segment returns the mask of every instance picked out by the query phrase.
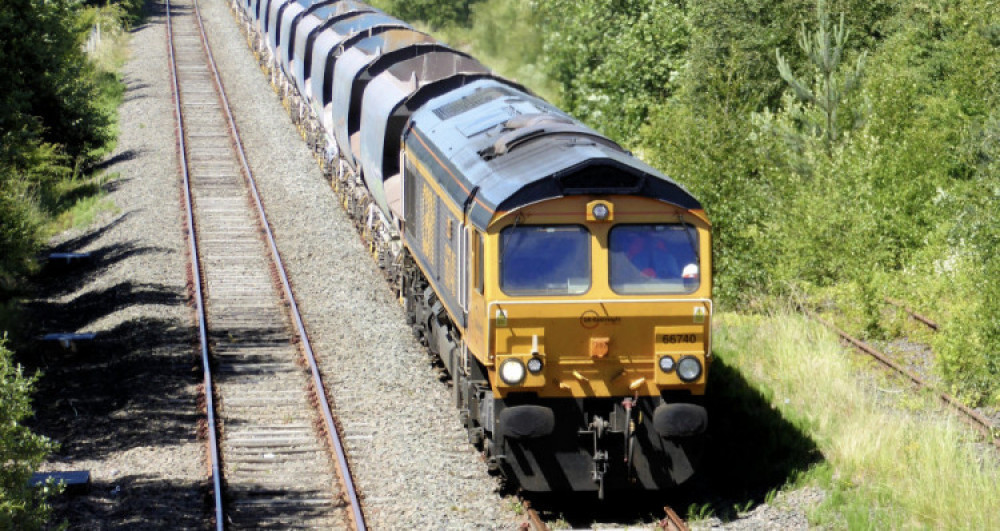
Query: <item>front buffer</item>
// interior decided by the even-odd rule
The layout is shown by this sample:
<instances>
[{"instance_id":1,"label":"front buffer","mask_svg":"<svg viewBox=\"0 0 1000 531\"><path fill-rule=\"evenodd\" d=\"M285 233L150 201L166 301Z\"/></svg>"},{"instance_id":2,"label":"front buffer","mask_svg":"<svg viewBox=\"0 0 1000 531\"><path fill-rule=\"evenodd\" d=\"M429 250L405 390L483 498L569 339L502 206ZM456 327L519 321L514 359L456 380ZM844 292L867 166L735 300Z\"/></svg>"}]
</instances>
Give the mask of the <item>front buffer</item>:
<instances>
[{"instance_id":1,"label":"front buffer","mask_svg":"<svg viewBox=\"0 0 1000 531\"><path fill-rule=\"evenodd\" d=\"M709 416L702 404L710 358L711 305L706 298L613 301L497 302L491 310L495 354L489 380L492 388L473 398L470 409L489 439L487 451L490 465L514 480L527 492L594 491L602 497L606 490L664 490L686 482L696 472Z\"/></svg>"},{"instance_id":2,"label":"front buffer","mask_svg":"<svg viewBox=\"0 0 1000 531\"><path fill-rule=\"evenodd\" d=\"M533 492L566 491L594 491L602 498L606 490L661 490L681 484L693 475L700 457L701 437L707 427L707 412L703 406L690 402L668 402L664 397L561 399L539 400L533 396L508 395L507 399L495 400L495 424L489 452L491 464L499 468L506 476L515 478L522 490Z\"/></svg>"}]
</instances>

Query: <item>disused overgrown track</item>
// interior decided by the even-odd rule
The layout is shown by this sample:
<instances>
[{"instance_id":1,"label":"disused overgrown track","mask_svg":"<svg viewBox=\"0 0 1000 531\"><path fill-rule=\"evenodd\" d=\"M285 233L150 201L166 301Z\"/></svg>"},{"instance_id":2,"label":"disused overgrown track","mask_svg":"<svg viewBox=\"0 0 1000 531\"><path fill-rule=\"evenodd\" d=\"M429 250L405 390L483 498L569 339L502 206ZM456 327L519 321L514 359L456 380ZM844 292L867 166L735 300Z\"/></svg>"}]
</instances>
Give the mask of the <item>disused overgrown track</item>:
<instances>
[{"instance_id":1,"label":"disused overgrown track","mask_svg":"<svg viewBox=\"0 0 1000 531\"><path fill-rule=\"evenodd\" d=\"M803 307L799 308L805 315L833 331L843 340L858 350L867 354L883 365L906 378L917 387L933 391L933 387L921 378L870 345L850 335L830 322ZM977 431L998 450L1000 450L1000 438L997 433L997 429L986 417L965 405L952 395L942 392L934 391L940 401L958 414L960 419ZM903 308L911 315L919 315L900 304L893 301L886 301ZM936 322L934 327L927 323L924 318L919 320L936 331Z\"/></svg>"},{"instance_id":2,"label":"disused overgrown track","mask_svg":"<svg viewBox=\"0 0 1000 531\"><path fill-rule=\"evenodd\" d=\"M288 528L292 527L365 529L364 517L316 362L244 153L202 26L196 0L167 1L168 46L172 73L191 257L193 290L198 312L214 490L216 527Z\"/></svg>"}]
</instances>

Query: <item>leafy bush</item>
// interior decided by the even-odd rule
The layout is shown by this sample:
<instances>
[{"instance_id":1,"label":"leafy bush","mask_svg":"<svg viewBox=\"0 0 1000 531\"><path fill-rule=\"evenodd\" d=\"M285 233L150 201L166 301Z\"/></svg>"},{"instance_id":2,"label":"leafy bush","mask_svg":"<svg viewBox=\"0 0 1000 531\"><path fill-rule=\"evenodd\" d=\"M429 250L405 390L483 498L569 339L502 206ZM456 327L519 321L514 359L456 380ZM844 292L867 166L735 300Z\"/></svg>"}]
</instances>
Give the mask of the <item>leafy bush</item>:
<instances>
[{"instance_id":1,"label":"leafy bush","mask_svg":"<svg viewBox=\"0 0 1000 531\"><path fill-rule=\"evenodd\" d=\"M567 111L625 145L637 143L640 128L657 102L667 98L676 90L676 79L683 66L684 56L690 37L682 2L670 0L553 0L538 3L540 30L545 37L544 58L548 72L563 88L562 102Z\"/></svg>"},{"instance_id":2,"label":"leafy bush","mask_svg":"<svg viewBox=\"0 0 1000 531\"><path fill-rule=\"evenodd\" d=\"M5 35L3 60L0 64L0 92L3 104L0 113L0 123L7 124L18 114L33 117L40 128L39 132L47 142L60 145L72 159L90 160L91 151L104 145L109 140L108 129L111 119L108 113L96 107L94 102L97 94L93 80L94 70L82 52L83 30L77 26L73 3L68 0L6 0L0 10L0 34Z\"/></svg>"},{"instance_id":3,"label":"leafy bush","mask_svg":"<svg viewBox=\"0 0 1000 531\"><path fill-rule=\"evenodd\" d=\"M644 158L692 190L701 199L714 223L716 294L724 304L753 305L762 297L803 293L820 300L850 301L853 331L880 338L889 331L879 324L883 294L906 299L941 316L946 330L935 340L941 374L970 401L1000 400L1000 267L997 263L1000 166L1000 14L995 5L970 0L909 3L894 1L829 0L826 26L831 32L843 19L845 39L837 46L841 67L813 68L799 39L822 30L824 17L815 15L816 2L792 0L752 0L738 4L718 0L690 3L649 0L551 1L537 4L545 37L543 63L561 89L566 109L635 150ZM828 86L841 89L824 103L819 97ZM868 54L863 72L857 61ZM786 63L780 72L776 52Z\"/></svg>"},{"instance_id":4,"label":"leafy bush","mask_svg":"<svg viewBox=\"0 0 1000 531\"><path fill-rule=\"evenodd\" d=\"M31 475L54 448L54 444L44 437L33 433L21 423L32 415L30 396L36 377L23 376L22 368L14 363L11 352L6 348L6 337L0 340L0 442L0 463L4 463L0 470L0 529L25 529L40 528L48 516L49 508L45 502L46 489L36 489L29 486L28 481Z\"/></svg>"},{"instance_id":5,"label":"leafy bush","mask_svg":"<svg viewBox=\"0 0 1000 531\"><path fill-rule=\"evenodd\" d=\"M86 172L88 166L110 148L114 134L113 117L123 93L123 87L116 74L97 69L82 50L82 43L91 26L101 20L96 9L82 10L79 4L70 0L9 0L0 4L0 33L3 37L3 52L0 56L0 222L0 298L14 289L17 278L29 271L32 257L39 248L45 223L63 207L60 185ZM100 8L111 14L113 20L129 22L135 20L142 3L137 0L125 1Z\"/></svg>"},{"instance_id":6,"label":"leafy bush","mask_svg":"<svg viewBox=\"0 0 1000 531\"><path fill-rule=\"evenodd\" d=\"M465 25L469 22L472 6L483 0L379 0L371 3L385 10L398 18L410 22L425 22L433 28L437 29L453 25Z\"/></svg>"}]
</instances>

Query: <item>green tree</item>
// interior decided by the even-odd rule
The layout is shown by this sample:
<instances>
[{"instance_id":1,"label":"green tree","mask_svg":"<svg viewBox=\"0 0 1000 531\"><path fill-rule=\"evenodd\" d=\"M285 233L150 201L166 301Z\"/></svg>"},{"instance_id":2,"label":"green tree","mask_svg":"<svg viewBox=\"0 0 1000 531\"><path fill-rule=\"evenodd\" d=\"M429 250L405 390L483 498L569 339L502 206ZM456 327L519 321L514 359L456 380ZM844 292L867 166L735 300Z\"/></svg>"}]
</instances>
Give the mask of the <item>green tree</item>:
<instances>
[{"instance_id":1,"label":"green tree","mask_svg":"<svg viewBox=\"0 0 1000 531\"><path fill-rule=\"evenodd\" d=\"M638 143L641 128L646 122L651 109L670 97L676 89L676 81L684 62L684 55L689 42L689 33L682 2L675 0L551 0L537 3L541 21L540 30L545 37L546 70L562 87L562 104L568 112L623 144L630 145Z\"/></svg>"},{"instance_id":2,"label":"green tree","mask_svg":"<svg viewBox=\"0 0 1000 531\"><path fill-rule=\"evenodd\" d=\"M431 28L436 29L452 25L468 25L471 13L471 6L483 0L381 0L373 3L402 20L409 22L421 21L427 23Z\"/></svg>"},{"instance_id":3,"label":"green tree","mask_svg":"<svg viewBox=\"0 0 1000 531\"><path fill-rule=\"evenodd\" d=\"M100 109L101 95L95 83L96 75L81 46L85 28L79 26L75 3L70 0L6 0L0 4L0 207L0 295L11 287L14 279L25 271L40 242L39 230L54 200L57 184L71 177L97 155L98 149L107 145L112 135L110 111Z\"/></svg>"},{"instance_id":4,"label":"green tree","mask_svg":"<svg viewBox=\"0 0 1000 531\"><path fill-rule=\"evenodd\" d=\"M863 51L857 58L853 71L840 72L841 65L849 32L846 27L843 13L837 26L831 27L825 1L817 0L816 11L819 27L815 32L809 32L803 24L800 30L798 44L815 71L814 81L803 81L795 77L789 64L778 49L774 50L780 76L793 90L797 98L804 104L817 107L824 119L821 123L811 119L808 113L799 113L807 132L824 139L827 154L832 154L833 144L841 138L841 126L838 119L838 112L852 92L858 89L867 53ZM853 113L852 128L858 127L864 115L859 109Z\"/></svg>"},{"instance_id":5,"label":"green tree","mask_svg":"<svg viewBox=\"0 0 1000 531\"><path fill-rule=\"evenodd\" d=\"M50 511L44 500L47 489L36 489L29 486L28 481L31 475L54 448L54 444L49 439L32 433L22 422L33 415L29 399L36 377L25 377L22 368L13 361L12 354L6 347L6 337L0 340L0 442L0 514L0 529L40 529Z\"/></svg>"},{"instance_id":6,"label":"green tree","mask_svg":"<svg viewBox=\"0 0 1000 531\"><path fill-rule=\"evenodd\" d=\"M26 123L47 143L58 145L74 160L89 161L93 150L104 146L110 139L111 116L96 105L98 95L93 68L82 50L85 29L78 26L73 2L69 0L5 0L0 6L0 116L0 131L15 130Z\"/></svg>"}]
</instances>

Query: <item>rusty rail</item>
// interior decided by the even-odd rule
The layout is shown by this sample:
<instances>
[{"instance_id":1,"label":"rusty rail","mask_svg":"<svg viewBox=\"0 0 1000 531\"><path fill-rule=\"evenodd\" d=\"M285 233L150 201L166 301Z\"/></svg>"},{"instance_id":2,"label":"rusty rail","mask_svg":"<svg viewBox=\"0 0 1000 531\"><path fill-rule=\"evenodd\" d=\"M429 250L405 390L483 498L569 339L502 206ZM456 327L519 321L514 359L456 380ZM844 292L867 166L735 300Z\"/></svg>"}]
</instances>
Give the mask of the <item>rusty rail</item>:
<instances>
[{"instance_id":1,"label":"rusty rail","mask_svg":"<svg viewBox=\"0 0 1000 531\"><path fill-rule=\"evenodd\" d=\"M265 239L289 308L289 312L311 373L313 386L329 443L333 450L344 497L354 528L360 530L367 529L358 491L353 482L347 458L310 343L286 272L279 253L237 130L236 124L203 27L198 2L194 0L194 18L225 117L232 141L258 213ZM192 190L185 144L185 128L182 114L175 56L170 0L167 0L167 34L176 117L178 125L178 140L184 184L184 200L187 211L187 231L191 246L193 288L198 314L203 369L205 376L205 388L209 442L215 504L215 524L217 529L224 529L227 519L224 515L222 488L222 475L219 452L218 429L216 421L211 365L209 358L203 284L198 268L201 263L192 205Z\"/></svg>"},{"instance_id":2,"label":"rusty rail","mask_svg":"<svg viewBox=\"0 0 1000 531\"><path fill-rule=\"evenodd\" d=\"M522 505L524 508L525 516L529 519L520 525L520 529L523 531L549 531L549 528L540 515L532 506L529 500L522 499Z\"/></svg>"},{"instance_id":3,"label":"rusty rail","mask_svg":"<svg viewBox=\"0 0 1000 531\"><path fill-rule=\"evenodd\" d=\"M176 119L178 124L177 134L183 182L186 217L185 221L191 259L193 290L199 327L199 341L204 378L203 383L206 405L210 468L212 472L215 526L218 531L224 530L225 523L223 510L222 487L222 476L217 436L214 397L203 291L200 275L197 268L200 262L199 251L195 229L189 168L186 153L181 105L176 63L170 0L166 0L166 35L168 43L169 61Z\"/></svg>"},{"instance_id":4,"label":"rusty rail","mask_svg":"<svg viewBox=\"0 0 1000 531\"><path fill-rule=\"evenodd\" d=\"M199 27L212 74L215 79L237 153L260 217L264 235L271 253L284 292L289 305L289 310L310 370L329 443L334 451L339 478L347 498L345 502L349 507L355 529L362 531L366 530L366 522L359 495L355 486L343 443L327 397L326 389L295 297L260 197L259 191L248 162L233 114L201 21L201 15L197 0L194 3Z\"/></svg>"},{"instance_id":5,"label":"rusty rail","mask_svg":"<svg viewBox=\"0 0 1000 531\"><path fill-rule=\"evenodd\" d=\"M1000 439L996 435L997 428L984 416L961 403L958 399L947 393L937 391L922 379L871 346L856 338L801 306L800 309L805 315L833 331L844 340L859 350L866 353L884 365L910 380L916 386L933 391L937 394L939 400L959 413L959 418L975 429L989 441L996 449L1000 450Z\"/></svg>"},{"instance_id":6,"label":"rusty rail","mask_svg":"<svg viewBox=\"0 0 1000 531\"><path fill-rule=\"evenodd\" d=\"M689 531L689 528L684 520L669 506L664 506L665 518L658 523L658 527L666 531Z\"/></svg>"},{"instance_id":7,"label":"rusty rail","mask_svg":"<svg viewBox=\"0 0 1000 531\"><path fill-rule=\"evenodd\" d=\"M924 324L935 332L939 330L939 326L938 323L923 315L915 311L903 302L893 298L885 297L884 299L886 303L899 308L903 310L914 319Z\"/></svg>"}]
</instances>

